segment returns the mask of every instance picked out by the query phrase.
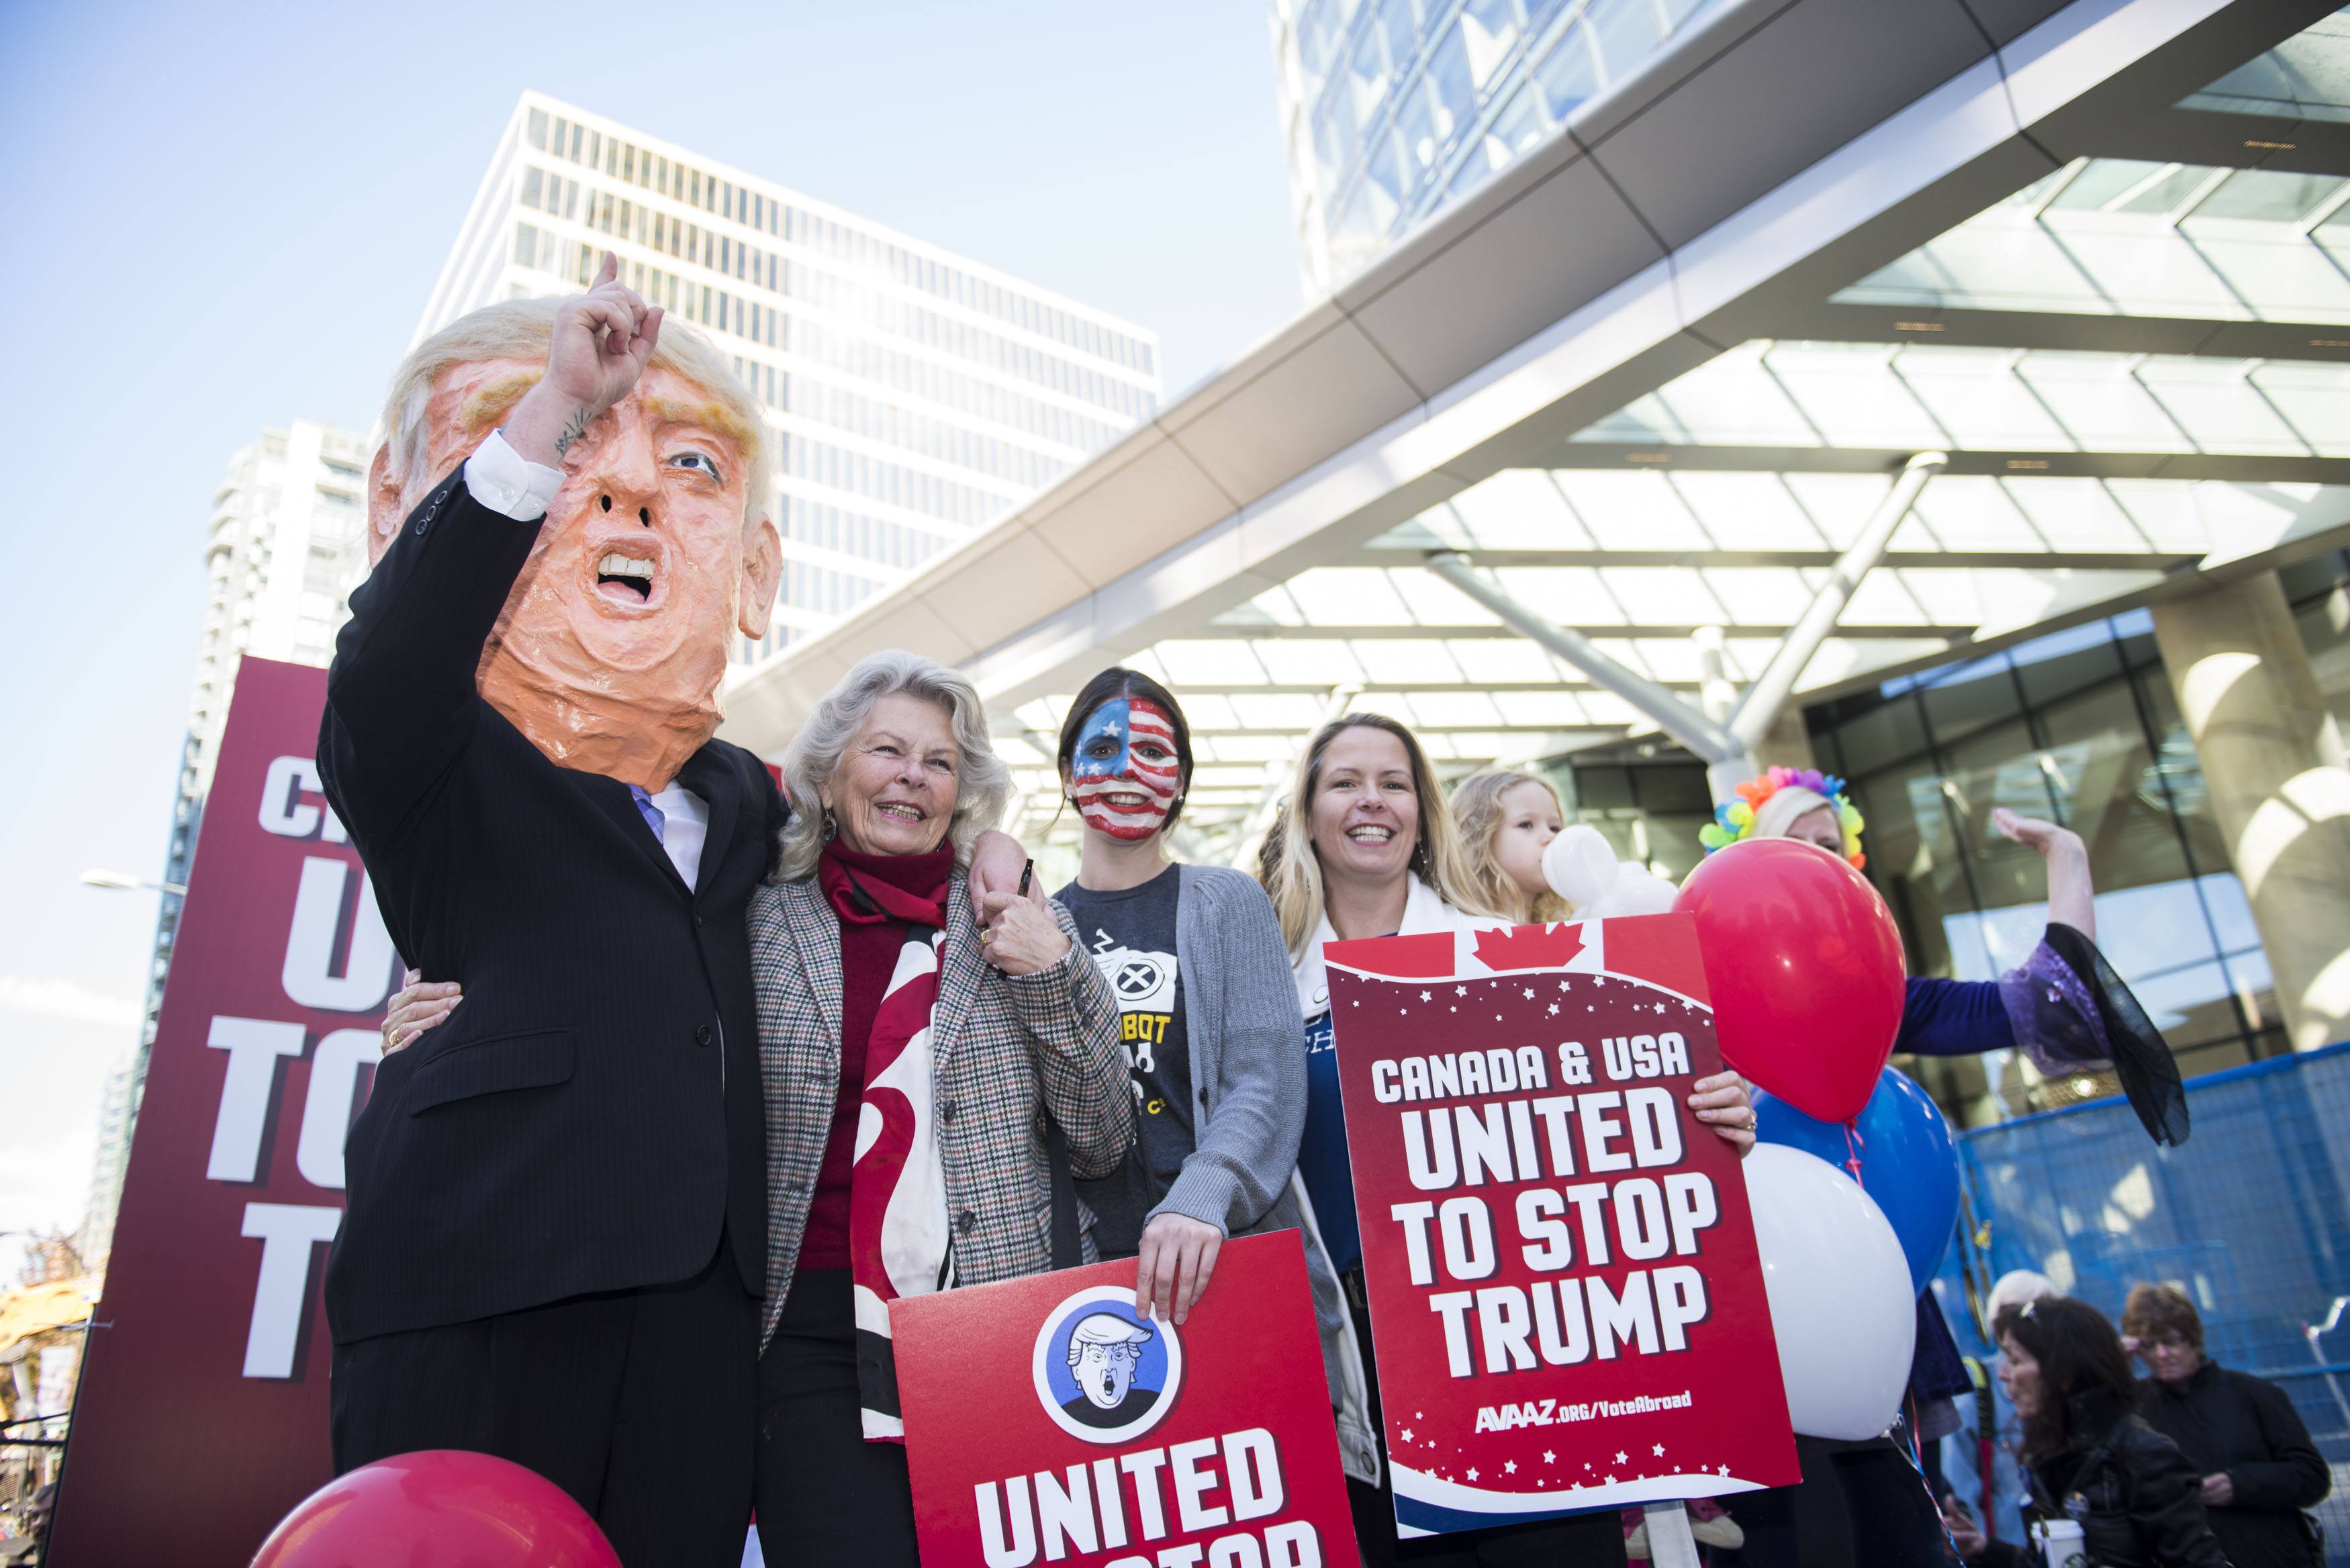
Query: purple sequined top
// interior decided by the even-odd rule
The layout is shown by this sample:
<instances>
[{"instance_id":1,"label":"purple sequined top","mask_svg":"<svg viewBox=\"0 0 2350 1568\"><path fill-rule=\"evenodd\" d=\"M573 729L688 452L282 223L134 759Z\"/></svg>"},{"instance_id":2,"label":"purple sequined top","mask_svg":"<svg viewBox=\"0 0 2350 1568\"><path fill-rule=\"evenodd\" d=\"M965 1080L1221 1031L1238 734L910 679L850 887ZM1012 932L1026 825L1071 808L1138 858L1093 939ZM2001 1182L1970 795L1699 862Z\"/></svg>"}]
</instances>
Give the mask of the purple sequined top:
<instances>
[{"instance_id":1,"label":"purple sequined top","mask_svg":"<svg viewBox=\"0 0 2350 1568\"><path fill-rule=\"evenodd\" d=\"M1913 979L1908 981L1895 1052L1939 1056L1975 1054L2000 1049L2022 1048L2044 1074L2106 1066L2111 1054L2096 1003L2087 985L2044 940L2018 966L1992 982Z\"/></svg>"}]
</instances>

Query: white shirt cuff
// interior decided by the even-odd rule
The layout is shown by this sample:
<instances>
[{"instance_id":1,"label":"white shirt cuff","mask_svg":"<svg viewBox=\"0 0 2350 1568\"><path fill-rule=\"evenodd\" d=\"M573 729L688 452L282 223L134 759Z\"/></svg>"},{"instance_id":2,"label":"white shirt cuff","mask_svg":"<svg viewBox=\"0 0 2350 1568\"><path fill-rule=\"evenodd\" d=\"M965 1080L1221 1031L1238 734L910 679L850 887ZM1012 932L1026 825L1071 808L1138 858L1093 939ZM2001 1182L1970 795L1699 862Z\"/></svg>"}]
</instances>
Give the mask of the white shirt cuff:
<instances>
[{"instance_id":1,"label":"white shirt cuff","mask_svg":"<svg viewBox=\"0 0 2350 1568\"><path fill-rule=\"evenodd\" d=\"M535 521L544 515L564 478L561 471L529 462L517 454L494 429L465 462L465 484L472 497L484 507L518 521Z\"/></svg>"}]
</instances>

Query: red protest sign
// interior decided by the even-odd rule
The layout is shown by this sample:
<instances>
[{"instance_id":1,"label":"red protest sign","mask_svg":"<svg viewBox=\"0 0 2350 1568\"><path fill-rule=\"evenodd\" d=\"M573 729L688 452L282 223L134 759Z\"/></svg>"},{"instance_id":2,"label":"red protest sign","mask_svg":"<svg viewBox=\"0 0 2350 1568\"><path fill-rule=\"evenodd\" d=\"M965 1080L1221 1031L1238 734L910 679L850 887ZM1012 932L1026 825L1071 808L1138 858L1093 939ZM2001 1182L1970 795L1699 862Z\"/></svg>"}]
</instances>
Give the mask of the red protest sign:
<instances>
[{"instance_id":1,"label":"red protest sign","mask_svg":"<svg viewBox=\"0 0 2350 1568\"><path fill-rule=\"evenodd\" d=\"M1799 1480L1762 1272L1735 1153L1685 1107L1691 1083L1720 1067L1693 922L1666 914L1556 927L1435 934L1328 944L1325 950L1398 1521L1409 1534L1473 1529L1588 1509L1748 1490Z\"/></svg>"},{"instance_id":2,"label":"red protest sign","mask_svg":"<svg viewBox=\"0 0 2350 1568\"><path fill-rule=\"evenodd\" d=\"M319 794L313 757L325 695L325 671L247 658L242 662L200 833L137 1122L109 1268L78 1399L50 1553L60 1563L172 1562L203 1568L244 1565L282 1515L329 1477L328 1379L331 1352L320 1296L324 1253L343 1212L343 1142L380 1054L376 1029L398 962L355 853Z\"/></svg>"},{"instance_id":3,"label":"red protest sign","mask_svg":"<svg viewBox=\"0 0 2350 1568\"><path fill-rule=\"evenodd\" d=\"M891 1303L890 1318L921 1558L927 1568L1020 1568L1043 1562L1090 1568L1307 1568L1355 1563L1357 1552L1301 1241L1293 1231L1235 1240L1222 1249L1210 1290L1180 1327L1133 1313L1135 1262L1122 1261Z\"/></svg>"}]
</instances>

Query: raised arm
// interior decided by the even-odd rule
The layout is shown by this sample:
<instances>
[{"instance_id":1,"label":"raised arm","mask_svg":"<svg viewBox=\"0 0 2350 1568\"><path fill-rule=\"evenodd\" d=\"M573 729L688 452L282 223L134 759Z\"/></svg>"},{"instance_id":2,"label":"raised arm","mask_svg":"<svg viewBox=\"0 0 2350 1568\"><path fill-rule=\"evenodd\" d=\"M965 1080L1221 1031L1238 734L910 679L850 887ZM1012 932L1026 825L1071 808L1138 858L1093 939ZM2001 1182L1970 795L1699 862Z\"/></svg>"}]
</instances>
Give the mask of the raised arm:
<instances>
[{"instance_id":1,"label":"raised arm","mask_svg":"<svg viewBox=\"0 0 2350 1568\"><path fill-rule=\"evenodd\" d=\"M352 618L338 639L318 753L326 792L364 850L397 826L466 744L475 711L475 678L483 649L527 559L568 446L599 416L633 389L657 342L660 314L616 282L617 262L608 255L595 288L557 308L545 371L495 433L460 469L415 503L371 576L351 595Z\"/></svg>"},{"instance_id":2,"label":"raised arm","mask_svg":"<svg viewBox=\"0 0 2350 1568\"><path fill-rule=\"evenodd\" d=\"M2072 927L2094 942L2095 939L2094 893L2086 848L2077 833L2047 821L2022 816L2006 807L1994 809L1991 823L2004 837L2040 852L2047 867L2048 919Z\"/></svg>"}]
</instances>

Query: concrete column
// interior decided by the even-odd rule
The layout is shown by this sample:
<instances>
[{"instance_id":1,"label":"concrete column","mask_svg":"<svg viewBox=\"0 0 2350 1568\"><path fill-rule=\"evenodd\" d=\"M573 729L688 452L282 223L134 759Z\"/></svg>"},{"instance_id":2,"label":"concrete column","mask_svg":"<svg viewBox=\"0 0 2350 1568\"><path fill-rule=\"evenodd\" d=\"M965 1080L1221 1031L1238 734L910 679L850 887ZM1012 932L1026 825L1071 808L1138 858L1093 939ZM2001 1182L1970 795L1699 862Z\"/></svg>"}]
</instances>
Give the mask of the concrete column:
<instances>
[{"instance_id":1,"label":"concrete column","mask_svg":"<svg viewBox=\"0 0 2350 1568\"><path fill-rule=\"evenodd\" d=\"M2269 959L2286 1031L2295 1050L2314 1049L2350 1035L2350 771L2345 771L2341 738L2323 700L2279 581L2272 571L2156 606L2152 612L2157 641L2208 785L2213 815L2228 844Z\"/></svg>"}]
</instances>

